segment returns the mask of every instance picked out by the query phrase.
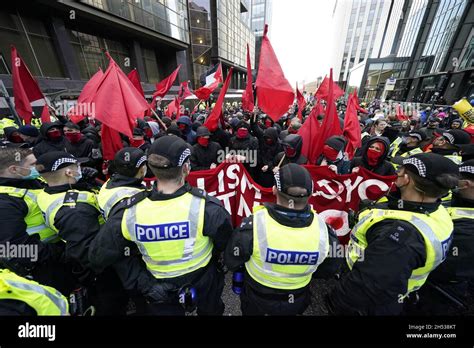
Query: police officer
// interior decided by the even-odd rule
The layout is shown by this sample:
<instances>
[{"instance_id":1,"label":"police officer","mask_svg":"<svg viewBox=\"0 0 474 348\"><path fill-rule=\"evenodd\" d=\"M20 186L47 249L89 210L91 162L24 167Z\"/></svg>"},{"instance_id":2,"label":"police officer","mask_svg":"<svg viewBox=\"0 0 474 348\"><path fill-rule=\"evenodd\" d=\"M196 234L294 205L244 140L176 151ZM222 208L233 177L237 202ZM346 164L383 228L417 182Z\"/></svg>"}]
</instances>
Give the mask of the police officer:
<instances>
[{"instance_id":1,"label":"police officer","mask_svg":"<svg viewBox=\"0 0 474 348\"><path fill-rule=\"evenodd\" d=\"M331 246L337 245L337 237L329 230L324 221L307 203L313 188L312 179L307 169L294 163L289 163L281 168L275 175L276 186L273 187L273 192L276 196L276 204L269 203L254 207L253 215L245 218L241 225L233 234L225 252L225 261L230 271L245 267L238 272L244 272L244 279L241 297L241 307L243 315L291 315L302 314L311 302L311 297L309 284L313 274L317 270L321 277L326 274L335 275L339 264L336 259L326 259Z\"/></svg>"},{"instance_id":2,"label":"police officer","mask_svg":"<svg viewBox=\"0 0 474 348\"><path fill-rule=\"evenodd\" d=\"M470 137L468 133L462 130L453 129L445 131L433 141L432 152L443 156L450 159L457 164L460 164L462 160L460 152L462 145L470 144Z\"/></svg>"},{"instance_id":3,"label":"police officer","mask_svg":"<svg viewBox=\"0 0 474 348\"><path fill-rule=\"evenodd\" d=\"M52 287L45 286L33 281L20 276L6 269L0 269L0 316L49 316L68 315L68 301L62 294Z\"/></svg>"},{"instance_id":4,"label":"police officer","mask_svg":"<svg viewBox=\"0 0 474 348\"><path fill-rule=\"evenodd\" d=\"M405 135L407 136L397 138L391 145L391 152L390 156L392 159L398 156L405 157L409 157L418 153L422 153L424 151L420 147L421 143L426 140L426 135L423 131L417 130L419 131L412 131Z\"/></svg>"},{"instance_id":5,"label":"police officer","mask_svg":"<svg viewBox=\"0 0 474 348\"><path fill-rule=\"evenodd\" d=\"M429 275L428 286L424 286L420 292L420 302L415 310L417 314L446 315L473 314L474 310L472 300L474 296L474 236L473 232L474 214L474 159L463 163L459 166L460 178L458 188L453 191L451 206L447 209L454 223L453 241L446 260Z\"/></svg>"},{"instance_id":6,"label":"police officer","mask_svg":"<svg viewBox=\"0 0 474 348\"><path fill-rule=\"evenodd\" d=\"M112 269L106 269L99 275L94 274L91 270L88 254L91 241L96 236L104 222L94 193L90 191L88 185L80 181L82 175L80 163L88 159L78 159L66 152L54 151L40 156L37 160L36 166L49 185L38 196L38 204L45 217L46 225L55 231L61 239L66 242L66 258L73 263L78 282L81 286L93 288L95 292L90 300L97 306L97 314L121 314L124 307L119 306L127 300L121 290L120 282Z\"/></svg>"},{"instance_id":7,"label":"police officer","mask_svg":"<svg viewBox=\"0 0 474 348\"><path fill-rule=\"evenodd\" d=\"M101 212L106 220L112 208L120 201L125 198L130 197L137 193L146 189L142 182L147 172L147 159L145 153L141 149L130 147L126 147L117 152L109 168L113 173L112 177L103 185L97 197L98 202Z\"/></svg>"},{"instance_id":8,"label":"police officer","mask_svg":"<svg viewBox=\"0 0 474 348\"><path fill-rule=\"evenodd\" d=\"M0 238L0 243L4 244L8 243L19 246L28 246L29 250L35 250L36 256L29 259L12 257L0 260L4 268L8 268L22 276L30 275L42 283L61 288L51 277L55 272L49 272L52 268L52 262L60 261L63 251L63 245L56 243L58 239L55 232L46 225L42 214L37 202L37 197L43 187L38 179L40 175L35 168L36 159L31 150L27 149L1 148L0 153L0 219L2 224Z\"/></svg>"},{"instance_id":9,"label":"police officer","mask_svg":"<svg viewBox=\"0 0 474 348\"><path fill-rule=\"evenodd\" d=\"M396 315L401 313L403 303L409 294L423 286L428 276L445 258L452 237L453 225L448 212L440 203L439 199L458 184L459 167L443 156L431 154L418 154L404 160L399 170L395 184L399 190L398 194L389 197L388 202L360 212L358 224L352 230L346 259L350 271L343 276L327 299L328 309L333 314L388 315Z\"/></svg>"},{"instance_id":10,"label":"police officer","mask_svg":"<svg viewBox=\"0 0 474 348\"><path fill-rule=\"evenodd\" d=\"M190 171L190 149L183 139L173 136L162 136L153 143L148 154L148 165L157 178L156 186L151 193L140 193L118 204L110 213L106 223L91 245L90 258L95 267L106 267L127 258L123 250L137 250L144 262L134 264L133 268L124 268L119 275L127 289L133 284L144 294L148 301L149 314L168 315L184 314L185 310L191 311L196 303L198 314L221 315L225 309L221 298L224 282L223 273L218 272L215 260L224 249L232 232L230 216L218 200L209 196L203 191L189 186L185 180Z\"/></svg>"}]
</instances>

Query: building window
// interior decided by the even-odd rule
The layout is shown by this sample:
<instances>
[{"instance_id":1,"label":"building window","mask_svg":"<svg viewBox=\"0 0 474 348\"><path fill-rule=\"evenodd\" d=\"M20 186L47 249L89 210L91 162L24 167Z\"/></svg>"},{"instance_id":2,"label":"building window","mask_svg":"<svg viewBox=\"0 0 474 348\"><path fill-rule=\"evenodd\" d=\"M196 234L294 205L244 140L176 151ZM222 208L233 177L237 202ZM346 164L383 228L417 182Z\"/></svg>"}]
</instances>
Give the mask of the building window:
<instances>
[{"instance_id":1,"label":"building window","mask_svg":"<svg viewBox=\"0 0 474 348\"><path fill-rule=\"evenodd\" d=\"M160 81L160 78L158 69L158 65L156 55L154 50L149 48L142 47L143 60L146 72L146 78L149 83L156 83Z\"/></svg>"}]
</instances>

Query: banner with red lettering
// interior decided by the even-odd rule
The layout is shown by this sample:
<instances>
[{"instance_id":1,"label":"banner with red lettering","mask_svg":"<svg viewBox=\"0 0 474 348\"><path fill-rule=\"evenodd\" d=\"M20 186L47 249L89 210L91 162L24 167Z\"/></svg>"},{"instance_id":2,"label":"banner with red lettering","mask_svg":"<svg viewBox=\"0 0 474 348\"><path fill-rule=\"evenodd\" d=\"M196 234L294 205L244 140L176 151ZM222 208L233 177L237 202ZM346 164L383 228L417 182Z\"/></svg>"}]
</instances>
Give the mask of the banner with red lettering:
<instances>
[{"instance_id":1,"label":"banner with red lettering","mask_svg":"<svg viewBox=\"0 0 474 348\"><path fill-rule=\"evenodd\" d=\"M309 201L315 211L324 217L325 221L334 228L341 242L346 243L349 237L349 210L357 211L361 200L377 200L387 193L396 177L379 176L362 168L358 172L344 175L338 175L325 166L318 166L308 165L307 167L313 179L314 189L312 196ZM203 171L191 172L187 179L190 185L203 189L209 194L219 199L232 216L234 226L238 226L243 218L251 215L253 206L268 202L275 202L275 196L273 196L271 188L265 188L255 183L242 164L238 163L223 163L216 168Z\"/></svg>"}]
</instances>

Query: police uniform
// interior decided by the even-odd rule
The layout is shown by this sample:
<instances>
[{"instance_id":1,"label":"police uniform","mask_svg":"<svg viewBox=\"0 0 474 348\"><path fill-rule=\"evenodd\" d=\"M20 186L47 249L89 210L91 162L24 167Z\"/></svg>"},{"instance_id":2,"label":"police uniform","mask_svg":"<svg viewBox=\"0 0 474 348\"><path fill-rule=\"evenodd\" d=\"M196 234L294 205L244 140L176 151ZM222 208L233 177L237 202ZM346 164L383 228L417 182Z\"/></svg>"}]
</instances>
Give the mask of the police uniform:
<instances>
[{"instance_id":1,"label":"police uniform","mask_svg":"<svg viewBox=\"0 0 474 348\"><path fill-rule=\"evenodd\" d=\"M38 195L38 204L45 217L46 225L53 229L65 243L65 249L66 257L74 266L76 278L79 286L86 287L90 290L90 302L96 306L96 314L119 315L124 313L127 298L121 286L120 281L112 268L104 268L93 273L88 254L91 242L97 234L104 222L94 193L89 191L89 186L78 179L78 183L46 187L43 192ZM37 160L37 166L44 167L40 172L52 172L74 164L78 165L82 161L65 152L52 151L40 156Z\"/></svg>"},{"instance_id":2,"label":"police uniform","mask_svg":"<svg viewBox=\"0 0 474 348\"><path fill-rule=\"evenodd\" d=\"M337 237L329 232L324 220L308 205L302 210L291 209L275 204L265 203L264 205L255 207L252 215L244 220L241 225L233 234L225 252L225 261L229 269L237 271L240 267L244 273L244 281L241 296L241 307L243 315L294 315L303 313L310 303L310 296L309 285L313 275L318 270L319 275L324 275L324 266L323 272L319 272L319 266L323 263L326 267L325 273L333 276L337 269L334 265L334 260L325 261L331 245L337 242ZM276 184L279 190L286 193L289 187L301 187L307 190L307 197L312 191L312 180L307 170L296 164L290 163L280 169L275 178Z\"/></svg>"},{"instance_id":3,"label":"police uniform","mask_svg":"<svg viewBox=\"0 0 474 348\"><path fill-rule=\"evenodd\" d=\"M223 289L223 274L217 272L215 257L223 250L232 231L230 216L218 200L207 195L204 191L192 188L186 184L172 194L164 194L154 190L148 193L142 192L120 203L109 213L109 217L104 227L91 245L90 254L91 261L97 268L113 264L124 259L123 248L135 251L140 258L140 263L135 263L119 275L125 287L133 286L148 298L150 313L162 315L173 314L184 314L184 310L179 301L179 290L184 286L194 291L197 295L197 314L210 314L219 315L223 313L224 306L220 297ZM188 146L182 139L170 136L164 136L155 141L149 151L149 155L154 154L166 157L174 167L181 166L188 160L190 153Z\"/></svg>"},{"instance_id":4,"label":"police uniform","mask_svg":"<svg viewBox=\"0 0 474 348\"><path fill-rule=\"evenodd\" d=\"M449 159L458 165L462 163L462 157L460 153L460 150L462 146L470 143L470 135L466 132L462 130L451 129L446 131L442 132L441 136L451 145L452 149L436 148L432 147L432 152L439 154Z\"/></svg>"},{"instance_id":5,"label":"police uniform","mask_svg":"<svg viewBox=\"0 0 474 348\"><path fill-rule=\"evenodd\" d=\"M42 285L34 281L21 277L14 273L6 269L0 269L0 315L27 315L50 316L68 315L68 301L60 292L53 288Z\"/></svg>"},{"instance_id":6,"label":"police uniform","mask_svg":"<svg viewBox=\"0 0 474 348\"><path fill-rule=\"evenodd\" d=\"M448 212L439 202L429 203L402 201L397 195L389 196L388 202L360 213L358 222L352 231L346 258L349 270L326 299L329 311L333 314L386 315L396 315L402 312L404 303L409 295L423 286L429 274L445 260L452 238L453 225ZM403 164L405 169L419 176L433 180L433 185L437 185L436 176L445 173L458 174L457 166L440 156L431 154L419 154L404 160Z\"/></svg>"},{"instance_id":7,"label":"police uniform","mask_svg":"<svg viewBox=\"0 0 474 348\"><path fill-rule=\"evenodd\" d=\"M144 152L137 148L128 147L121 150L116 154L114 160L109 169L114 171L112 176L102 187L97 195L97 199L100 210L104 217L106 219L114 206L122 200L126 198L129 198L138 193L145 190L146 188L142 183L142 179L136 178L135 177L141 167L146 164L146 157Z\"/></svg>"},{"instance_id":8,"label":"police uniform","mask_svg":"<svg viewBox=\"0 0 474 348\"><path fill-rule=\"evenodd\" d=\"M4 133L4 128L11 127L18 127L18 125L12 120L8 118L4 118L0 120L0 135L3 135Z\"/></svg>"},{"instance_id":9,"label":"police uniform","mask_svg":"<svg viewBox=\"0 0 474 348\"><path fill-rule=\"evenodd\" d=\"M416 314L429 315L456 315L465 314L472 315L474 311L474 305L473 301L474 295L474 236L473 232L474 216L474 200L461 197L462 191L454 193L451 202L451 207L447 208L454 225L453 240L445 262L432 272L428 278L429 286L423 287L419 293L420 301L416 308ZM459 170L463 179L474 180L474 159L461 164Z\"/></svg>"}]
</instances>

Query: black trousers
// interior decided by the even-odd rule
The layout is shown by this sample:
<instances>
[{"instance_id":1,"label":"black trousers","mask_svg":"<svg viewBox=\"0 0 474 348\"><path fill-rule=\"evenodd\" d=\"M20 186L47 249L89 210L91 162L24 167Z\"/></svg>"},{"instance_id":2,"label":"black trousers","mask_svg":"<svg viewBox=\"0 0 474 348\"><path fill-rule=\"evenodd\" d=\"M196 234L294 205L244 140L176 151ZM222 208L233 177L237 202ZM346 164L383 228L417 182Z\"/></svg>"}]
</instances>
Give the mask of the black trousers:
<instances>
[{"instance_id":1,"label":"black trousers","mask_svg":"<svg viewBox=\"0 0 474 348\"><path fill-rule=\"evenodd\" d=\"M207 315L220 316L223 314L225 307L221 297L224 286L224 274L217 271L215 264L211 261L202 275L193 281L188 283L196 290L197 296L197 314L201 316ZM185 315L185 309L182 307L177 300L176 303L163 304L161 303L147 303L145 311L147 315L167 316L181 316ZM187 281L183 279L179 285L185 285ZM189 278L193 278L191 274Z\"/></svg>"}]
</instances>

